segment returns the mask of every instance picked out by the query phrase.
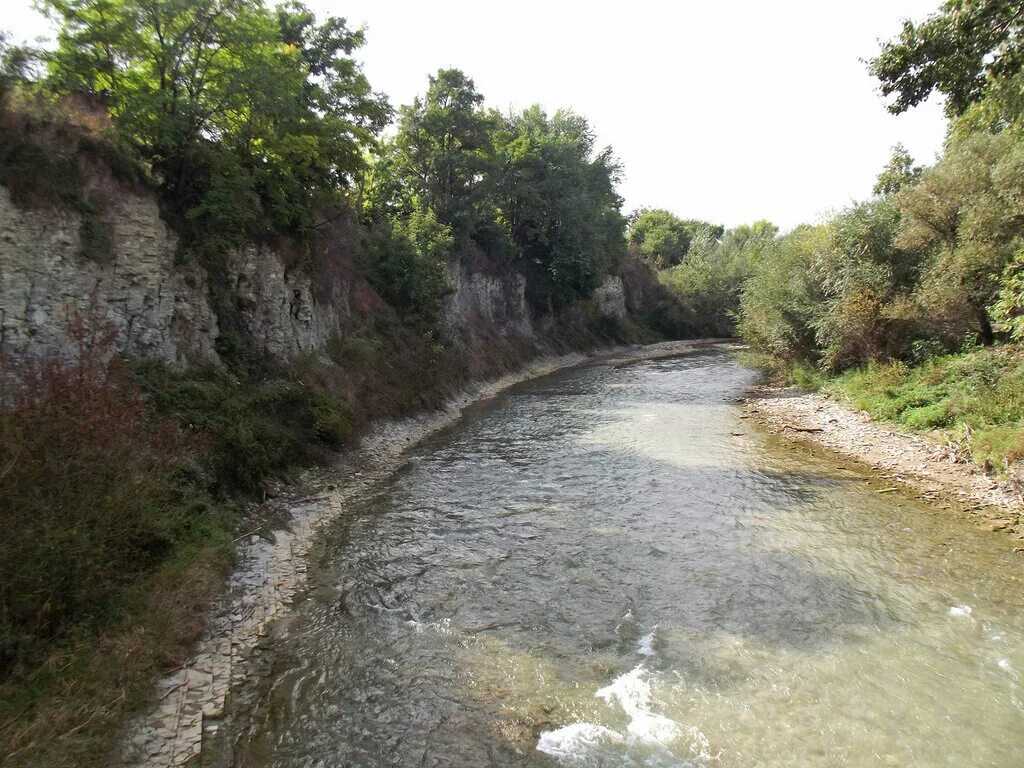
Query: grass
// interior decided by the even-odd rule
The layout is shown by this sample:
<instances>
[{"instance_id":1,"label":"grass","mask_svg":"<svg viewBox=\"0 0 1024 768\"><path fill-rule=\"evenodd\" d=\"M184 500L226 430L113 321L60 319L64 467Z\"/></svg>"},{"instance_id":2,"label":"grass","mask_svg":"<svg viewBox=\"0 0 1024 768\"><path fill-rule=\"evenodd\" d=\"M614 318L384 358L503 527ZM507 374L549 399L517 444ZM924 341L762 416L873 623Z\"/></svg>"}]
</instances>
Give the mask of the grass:
<instances>
[{"instance_id":1,"label":"grass","mask_svg":"<svg viewBox=\"0 0 1024 768\"><path fill-rule=\"evenodd\" d=\"M1014 345L972 349L960 354L937 356L913 365L900 362L876 363L829 378L822 387L826 393L844 398L874 418L896 423L911 431L934 434L940 438L958 443L974 461L990 470L1003 471L1024 458L1024 351Z\"/></svg>"}]
</instances>

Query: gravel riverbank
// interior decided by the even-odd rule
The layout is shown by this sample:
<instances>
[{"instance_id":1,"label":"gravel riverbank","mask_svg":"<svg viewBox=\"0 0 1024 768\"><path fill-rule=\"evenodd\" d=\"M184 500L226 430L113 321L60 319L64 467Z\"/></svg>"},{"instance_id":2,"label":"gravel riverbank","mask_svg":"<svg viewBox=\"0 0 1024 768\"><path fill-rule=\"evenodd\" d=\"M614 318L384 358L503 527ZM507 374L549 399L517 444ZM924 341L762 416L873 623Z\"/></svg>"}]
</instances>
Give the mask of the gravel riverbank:
<instances>
[{"instance_id":1,"label":"gravel riverbank","mask_svg":"<svg viewBox=\"0 0 1024 768\"><path fill-rule=\"evenodd\" d=\"M873 420L866 414L822 395L792 388L766 386L755 389L746 401L747 415L763 423L773 432L792 440L811 442L873 467L882 477L892 481L895 487L907 486L914 495L936 504L951 503L951 508L968 515L987 531L1003 531L1011 536L1015 547L1024 552L1024 526L1021 515L1024 504L1023 489L985 474L980 467L960 457L950 448L921 436L896 430Z\"/></svg>"}]
</instances>

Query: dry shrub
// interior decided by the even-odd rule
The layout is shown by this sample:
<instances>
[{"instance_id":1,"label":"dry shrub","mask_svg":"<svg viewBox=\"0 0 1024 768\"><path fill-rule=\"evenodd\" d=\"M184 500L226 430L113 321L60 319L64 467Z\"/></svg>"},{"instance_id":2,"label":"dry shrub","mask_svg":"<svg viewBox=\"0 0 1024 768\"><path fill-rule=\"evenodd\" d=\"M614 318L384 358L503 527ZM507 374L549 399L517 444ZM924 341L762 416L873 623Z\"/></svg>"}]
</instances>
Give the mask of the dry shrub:
<instances>
[{"instance_id":1,"label":"dry shrub","mask_svg":"<svg viewBox=\"0 0 1024 768\"><path fill-rule=\"evenodd\" d=\"M30 668L56 640L93 631L111 621L125 592L166 557L173 544L175 529L182 521L171 510L176 509L173 476L183 456L177 431L167 422L147 418L140 392L125 369L111 355L113 332L77 319L74 330L78 353L73 362L54 358L6 363L0 387L0 522L0 676Z\"/></svg>"}]
</instances>

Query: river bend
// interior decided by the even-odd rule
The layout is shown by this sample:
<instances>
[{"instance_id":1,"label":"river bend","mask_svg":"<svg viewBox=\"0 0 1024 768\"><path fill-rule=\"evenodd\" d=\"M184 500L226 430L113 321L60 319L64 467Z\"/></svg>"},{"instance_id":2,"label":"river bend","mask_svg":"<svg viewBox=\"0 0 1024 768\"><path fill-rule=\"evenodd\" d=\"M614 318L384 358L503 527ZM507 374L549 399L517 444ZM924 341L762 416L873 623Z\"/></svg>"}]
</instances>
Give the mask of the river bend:
<instances>
[{"instance_id":1,"label":"river bend","mask_svg":"<svg viewBox=\"0 0 1024 768\"><path fill-rule=\"evenodd\" d=\"M1020 766L1024 721L1024 605L1021 562L1001 535L980 532L961 519L884 489L863 470L807 448L796 448L758 430L735 402L756 377L720 350L675 359L577 368L523 385L414 449L406 466L330 530L315 590L273 637L274 664L265 684L221 731L235 765L258 768L332 768L344 766L958 766Z\"/></svg>"}]
</instances>

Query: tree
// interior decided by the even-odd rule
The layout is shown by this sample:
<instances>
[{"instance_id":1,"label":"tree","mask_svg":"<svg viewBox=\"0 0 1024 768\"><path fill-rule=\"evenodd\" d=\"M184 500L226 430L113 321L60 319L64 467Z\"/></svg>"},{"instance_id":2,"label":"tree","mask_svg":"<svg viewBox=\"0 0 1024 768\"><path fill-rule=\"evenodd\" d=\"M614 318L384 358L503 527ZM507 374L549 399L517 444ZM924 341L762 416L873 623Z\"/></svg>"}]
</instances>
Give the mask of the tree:
<instances>
[{"instance_id":1,"label":"tree","mask_svg":"<svg viewBox=\"0 0 1024 768\"><path fill-rule=\"evenodd\" d=\"M898 38L884 44L879 54L870 64L871 73L880 80L883 95L896 97L889 107L890 111L897 114L921 103L936 89L946 97L946 111L951 116L960 115L983 97L993 81L1011 78L1024 69L1024 6L1017 0L946 0L940 11L919 24L906 20Z\"/></svg>"},{"instance_id":2,"label":"tree","mask_svg":"<svg viewBox=\"0 0 1024 768\"><path fill-rule=\"evenodd\" d=\"M50 84L59 92L86 92L104 98L120 130L151 164L169 198L214 232L229 225L251 224L259 212L241 210L247 200L259 200L269 224L294 230L312 224L320 208L337 200L337 194L363 166L364 151L391 114L384 98L372 92L352 54L363 42L362 31L349 31L343 19L329 18L319 26L307 8L293 2L271 11L262 0L43 0L45 9L61 24L57 48L49 56ZM224 203L234 200L234 210L224 210Z\"/></svg>"},{"instance_id":3,"label":"tree","mask_svg":"<svg viewBox=\"0 0 1024 768\"><path fill-rule=\"evenodd\" d=\"M560 110L550 117L537 105L506 118L495 137L499 169L490 194L499 221L513 244L517 260L529 277L531 294L537 303L559 306L591 294L602 278L617 266L625 250L624 232L625 222L620 210L622 202L615 189L620 168L610 148L595 150L595 138L587 120L570 111Z\"/></svg>"},{"instance_id":4,"label":"tree","mask_svg":"<svg viewBox=\"0 0 1024 768\"><path fill-rule=\"evenodd\" d=\"M919 184L904 190L896 197L903 218L897 243L903 249L925 253L928 259L918 291L921 302L933 314L959 313L969 325L962 328L963 333L973 326L982 342L992 343L994 336L989 309L1000 293L1000 277L1024 242L1021 228L1024 223L1024 145L1010 132L995 134L981 132L951 144L941 162L923 173Z\"/></svg>"},{"instance_id":5,"label":"tree","mask_svg":"<svg viewBox=\"0 0 1024 768\"><path fill-rule=\"evenodd\" d=\"M900 247L897 241L901 222L900 211L893 197L889 196L854 204L834 217L828 224L826 245L818 252L814 266L815 274L825 297L825 305L816 325L817 343L826 367L837 369L874 360L905 356L919 330L919 307L913 306L911 296L918 282L922 256L919 251Z\"/></svg>"},{"instance_id":6,"label":"tree","mask_svg":"<svg viewBox=\"0 0 1024 768\"><path fill-rule=\"evenodd\" d=\"M786 363L817 360L818 352L816 331L824 306L824 291L815 269L817 257L826 246L828 234L824 226L813 227L804 225L774 242L765 256L756 262L742 294L739 312L738 327L741 335L757 352Z\"/></svg>"},{"instance_id":7,"label":"tree","mask_svg":"<svg viewBox=\"0 0 1024 768\"><path fill-rule=\"evenodd\" d=\"M374 283L387 302L398 309L403 318L413 325L432 328L439 324L443 298L450 290L447 269L447 258L454 243L450 228L440 223L432 210L423 208L417 200L409 217L378 218L372 231L371 242L375 255Z\"/></svg>"},{"instance_id":8,"label":"tree","mask_svg":"<svg viewBox=\"0 0 1024 768\"><path fill-rule=\"evenodd\" d=\"M491 140L494 118L482 109L483 96L476 91L473 80L457 69L443 69L429 79L429 86L425 98L416 97L412 104L401 108L397 135L394 144L397 157L396 171L402 176L409 194L418 197L434 212L441 223L450 227L459 236L469 236L480 217L479 209L484 198L484 183L493 166Z\"/></svg>"},{"instance_id":9,"label":"tree","mask_svg":"<svg viewBox=\"0 0 1024 768\"><path fill-rule=\"evenodd\" d=\"M697 220L684 220L663 209L640 209L633 215L629 230L629 242L636 250L641 258L657 269L662 269L676 265L685 259L691 243L701 232L709 231L714 239L721 237L724 232L724 227Z\"/></svg>"},{"instance_id":10,"label":"tree","mask_svg":"<svg viewBox=\"0 0 1024 768\"><path fill-rule=\"evenodd\" d=\"M901 143L893 147L892 155L887 165L879 175L873 188L873 194L877 196L893 195L905 187L910 186L918 182L924 169L920 166L915 166L913 159Z\"/></svg>"},{"instance_id":11,"label":"tree","mask_svg":"<svg viewBox=\"0 0 1024 768\"><path fill-rule=\"evenodd\" d=\"M30 80L39 61L40 52L28 46L12 43L8 33L0 31L0 97L10 88L14 82L24 82Z\"/></svg>"},{"instance_id":12,"label":"tree","mask_svg":"<svg viewBox=\"0 0 1024 768\"><path fill-rule=\"evenodd\" d=\"M742 225L722 233L720 228L705 227L698 231L690 244L684 261L660 273L661 281L684 307L695 317L695 322L702 333L719 336L732 335L736 329L737 312L740 308L741 296L748 279L761 260L772 256L778 228L766 220L749 225Z\"/></svg>"},{"instance_id":13,"label":"tree","mask_svg":"<svg viewBox=\"0 0 1024 768\"><path fill-rule=\"evenodd\" d=\"M1000 288L998 297L992 308L993 318L999 322L1008 336L1017 343L1024 343L1024 248L1015 253L1009 264L1005 268L1000 278Z\"/></svg>"}]
</instances>

